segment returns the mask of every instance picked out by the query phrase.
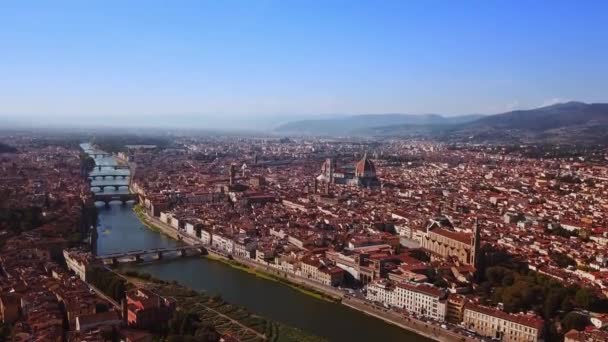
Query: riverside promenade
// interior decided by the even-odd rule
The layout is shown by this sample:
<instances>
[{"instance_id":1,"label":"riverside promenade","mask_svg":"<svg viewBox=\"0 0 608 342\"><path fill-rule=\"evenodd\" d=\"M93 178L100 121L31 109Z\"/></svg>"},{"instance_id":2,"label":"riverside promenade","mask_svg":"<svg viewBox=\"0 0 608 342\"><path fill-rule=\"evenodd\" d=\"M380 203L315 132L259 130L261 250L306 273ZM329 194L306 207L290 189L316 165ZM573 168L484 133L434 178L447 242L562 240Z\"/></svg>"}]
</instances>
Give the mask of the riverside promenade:
<instances>
[{"instance_id":1,"label":"riverside promenade","mask_svg":"<svg viewBox=\"0 0 608 342\"><path fill-rule=\"evenodd\" d=\"M346 306L400 327L407 330L416 332L416 333L433 340L449 342L453 341L472 342L478 342L480 339L465 336L453 331L441 327L437 325L410 317L396 311L387 309L383 307L367 301L348 296L344 296L341 303Z\"/></svg>"},{"instance_id":2,"label":"riverside promenade","mask_svg":"<svg viewBox=\"0 0 608 342\"><path fill-rule=\"evenodd\" d=\"M224 254L207 247L209 254L229 262L235 261L254 270L276 277L285 281L287 285L291 284L300 285L313 291L321 293L325 296L352 309L356 310L422 336L438 341L449 342L472 342L481 340L460 334L458 332L443 328L437 323L426 322L412 317L408 317L404 314L378 306L368 301L350 296L346 291L323 285L302 277L284 272L264 264L234 256L229 257ZM188 244L200 244L200 240L179 231L173 227L148 214L144 208L136 212L141 221L152 229L156 229L170 237Z\"/></svg>"}]
</instances>

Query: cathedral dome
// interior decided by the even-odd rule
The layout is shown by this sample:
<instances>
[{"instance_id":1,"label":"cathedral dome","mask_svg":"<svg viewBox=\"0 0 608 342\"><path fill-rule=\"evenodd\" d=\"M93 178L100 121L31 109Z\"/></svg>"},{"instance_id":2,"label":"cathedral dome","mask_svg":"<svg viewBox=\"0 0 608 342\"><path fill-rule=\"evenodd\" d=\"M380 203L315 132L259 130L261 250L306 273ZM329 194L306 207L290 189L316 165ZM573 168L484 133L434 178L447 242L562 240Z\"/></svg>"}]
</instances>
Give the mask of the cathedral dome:
<instances>
[{"instance_id":1,"label":"cathedral dome","mask_svg":"<svg viewBox=\"0 0 608 342\"><path fill-rule=\"evenodd\" d=\"M367 152L362 159L358 162L357 163L355 169L355 176L358 177L376 177L376 171L375 166L371 160L367 158Z\"/></svg>"}]
</instances>

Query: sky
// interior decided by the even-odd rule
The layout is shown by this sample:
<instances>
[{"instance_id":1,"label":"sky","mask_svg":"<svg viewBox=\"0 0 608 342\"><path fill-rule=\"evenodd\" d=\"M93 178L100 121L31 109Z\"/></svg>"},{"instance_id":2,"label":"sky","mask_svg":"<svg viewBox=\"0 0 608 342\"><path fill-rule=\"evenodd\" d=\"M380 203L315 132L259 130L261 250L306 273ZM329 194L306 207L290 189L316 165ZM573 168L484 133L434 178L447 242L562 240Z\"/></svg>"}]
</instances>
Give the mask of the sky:
<instances>
[{"instance_id":1,"label":"sky","mask_svg":"<svg viewBox=\"0 0 608 342\"><path fill-rule=\"evenodd\" d=\"M331 114L395 113L488 114L567 101L608 102L608 1L331 1L266 1L260 0L180 1L0 1L0 118L7 122L45 123L92 122L125 118L144 124L188 124L198 119L211 125L256 125L256 119L285 120Z\"/></svg>"}]
</instances>

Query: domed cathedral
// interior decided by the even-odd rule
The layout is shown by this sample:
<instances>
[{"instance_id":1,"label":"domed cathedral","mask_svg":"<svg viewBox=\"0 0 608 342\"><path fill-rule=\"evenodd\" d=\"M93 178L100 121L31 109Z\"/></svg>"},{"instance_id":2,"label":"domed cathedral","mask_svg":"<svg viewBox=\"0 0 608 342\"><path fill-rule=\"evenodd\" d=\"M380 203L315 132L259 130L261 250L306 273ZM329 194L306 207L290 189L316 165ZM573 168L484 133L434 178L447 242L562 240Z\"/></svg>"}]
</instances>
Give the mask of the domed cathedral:
<instances>
[{"instance_id":1,"label":"domed cathedral","mask_svg":"<svg viewBox=\"0 0 608 342\"><path fill-rule=\"evenodd\" d=\"M360 186L368 187L372 187L379 186L380 183L376 175L376 169L374 164L371 160L367 158L367 153L365 153L362 159L356 164L355 169L355 176L357 179Z\"/></svg>"},{"instance_id":2,"label":"domed cathedral","mask_svg":"<svg viewBox=\"0 0 608 342\"><path fill-rule=\"evenodd\" d=\"M330 158L326 159L321 168L321 173L317 178L318 181L326 183L337 184L352 185L364 187L373 187L380 186L380 182L376 175L376 169L374 163L367 158L367 152L362 159L355 164L354 168L348 166L339 169L336 164L335 160Z\"/></svg>"}]
</instances>

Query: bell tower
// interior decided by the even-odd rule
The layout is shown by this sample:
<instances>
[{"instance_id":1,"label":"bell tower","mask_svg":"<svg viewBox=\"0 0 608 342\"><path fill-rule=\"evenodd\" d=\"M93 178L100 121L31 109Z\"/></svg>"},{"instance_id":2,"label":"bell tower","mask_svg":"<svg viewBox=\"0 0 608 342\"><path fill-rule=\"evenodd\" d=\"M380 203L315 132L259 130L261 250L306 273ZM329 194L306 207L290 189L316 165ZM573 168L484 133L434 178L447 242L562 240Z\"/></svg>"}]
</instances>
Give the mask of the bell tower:
<instances>
[{"instance_id":1,"label":"bell tower","mask_svg":"<svg viewBox=\"0 0 608 342\"><path fill-rule=\"evenodd\" d=\"M473 229L473 235L471 241L471 248L469 264L473 265L476 269L478 265L478 260L480 244L481 236L481 230L479 227L478 218L475 218Z\"/></svg>"}]
</instances>

